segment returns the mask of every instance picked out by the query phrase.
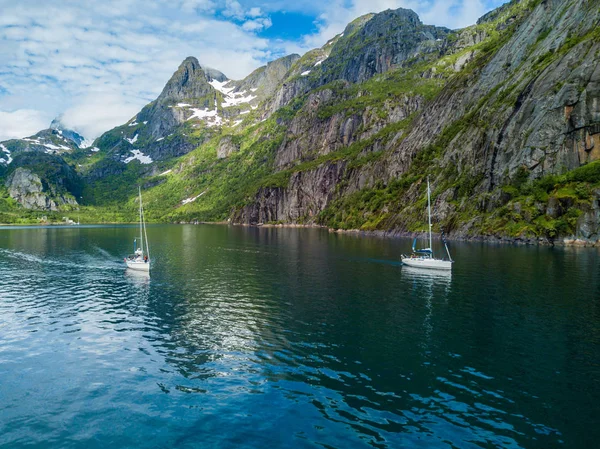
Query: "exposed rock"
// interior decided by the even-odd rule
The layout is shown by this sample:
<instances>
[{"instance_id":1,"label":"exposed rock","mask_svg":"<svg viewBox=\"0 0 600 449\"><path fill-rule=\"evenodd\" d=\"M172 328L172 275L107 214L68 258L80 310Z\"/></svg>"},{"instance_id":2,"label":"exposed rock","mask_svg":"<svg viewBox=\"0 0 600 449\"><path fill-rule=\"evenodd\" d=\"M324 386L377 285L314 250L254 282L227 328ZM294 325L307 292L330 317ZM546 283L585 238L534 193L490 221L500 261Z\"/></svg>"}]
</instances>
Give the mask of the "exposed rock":
<instances>
[{"instance_id":1,"label":"exposed rock","mask_svg":"<svg viewBox=\"0 0 600 449\"><path fill-rule=\"evenodd\" d=\"M258 101L262 100L271 96L286 76L294 64L300 57L298 54L292 54L268 63L267 65L257 69L244 79L240 81L235 81L230 84L235 87L234 92L252 91L257 97Z\"/></svg>"},{"instance_id":2,"label":"exposed rock","mask_svg":"<svg viewBox=\"0 0 600 449\"><path fill-rule=\"evenodd\" d=\"M74 143L77 147L81 147L85 140L85 138L75 131L67 128L62 122L62 117L57 117L51 122L50 127L51 130L55 130L61 136Z\"/></svg>"},{"instance_id":3,"label":"exposed rock","mask_svg":"<svg viewBox=\"0 0 600 449\"><path fill-rule=\"evenodd\" d=\"M200 65L197 59L193 57L187 57L167 83L158 98L143 109L136 117L137 122L147 122L143 132L155 139L163 138L172 132L174 128L185 121L191 114L183 108L175 107L179 102L186 102L197 108L214 107L216 91L210 84L205 71Z\"/></svg>"},{"instance_id":4,"label":"exposed rock","mask_svg":"<svg viewBox=\"0 0 600 449\"><path fill-rule=\"evenodd\" d=\"M63 205L77 206L77 202L73 197L65 195L50 195L51 192L46 191L39 176L35 174L28 169L19 167L7 178L6 185L10 196L21 204L26 209L57 211Z\"/></svg>"},{"instance_id":5,"label":"exposed rock","mask_svg":"<svg viewBox=\"0 0 600 449\"><path fill-rule=\"evenodd\" d=\"M304 160L331 153L356 142L370 137L387 125L401 121L420 109L424 103L422 97L416 96L407 96L396 101L387 101L376 111L372 108L367 108L360 113L350 114L346 111L337 112L328 117L322 117L318 114L328 105L335 106L341 99L334 96L333 90L328 89L321 89L309 95L302 110L294 118L288 126L287 138L277 152L275 162L276 169L287 168Z\"/></svg>"},{"instance_id":6,"label":"exposed rock","mask_svg":"<svg viewBox=\"0 0 600 449\"><path fill-rule=\"evenodd\" d=\"M235 144L231 136L223 136L220 141L217 147L217 158L222 159L228 157L235 152L239 151L239 146Z\"/></svg>"},{"instance_id":7,"label":"exposed rock","mask_svg":"<svg viewBox=\"0 0 600 449\"><path fill-rule=\"evenodd\" d=\"M458 32L451 41L445 41L448 30L432 28L425 29L416 16L403 10L382 12L348 28L323 64L320 79L297 78L276 93L271 108L275 110L323 83L340 78L356 83L405 64L413 64L429 52L437 51L448 54L462 52L452 65L453 70L467 74L451 82L434 101L400 109L400 117L422 110L406 135L392 141L391 155L380 162L375 170L371 165L342 173L343 188L335 194L339 197L350 194L358 188L370 187L378 179L371 174L384 172L379 179L389 183L405 174L420 151L435 143L445 129L456 127L457 132L449 142L445 142L441 159L434 163L443 170L454 166L460 176L481 180L469 192L472 197L483 196L482 207L489 212L507 202L498 188L525 166L531 180L553 173L559 174L600 158L600 65L596 63L600 50L598 39L581 39L579 44L571 47L566 57L554 57L570 35L584 36L593 30L600 16L600 10L588 8L584 0L568 4L556 0L539 3L530 11L520 8L518 13L512 13L513 2L484 17L480 23L499 20L498 29L509 36L499 49L488 55L462 50L479 44L488 37L485 30L472 27ZM286 169L300 162L344 148L394 120L389 117L381 123L367 119L368 109L362 116L340 112L320 121L315 113L323 103L339 101L327 88L309 93L300 112L289 123L287 137L275 156L275 169ZM265 210L267 197L278 206L268 208L270 221L294 221L294 199L289 190L258 194L257 201ZM437 208L449 216L453 213L456 192L450 190L442 193ZM595 212L588 212L580 219L579 232L591 236L598 222ZM549 217L559 217L574 205L551 199L547 207ZM310 197L303 197L303 209L320 212L323 201L306 204ZM409 205L419 199L414 192L397 199ZM396 37L417 34L415 30L423 30L419 36L396 41ZM514 212L528 217L530 213L517 207ZM473 224L464 223L456 232L463 232ZM456 126L469 115L469 122ZM540 203L536 209L543 210L546 206ZM537 61L551 61L543 66ZM477 65L473 71L466 66ZM440 177L435 184L445 182Z\"/></svg>"},{"instance_id":8,"label":"exposed rock","mask_svg":"<svg viewBox=\"0 0 600 449\"><path fill-rule=\"evenodd\" d=\"M343 79L353 82L363 82L378 73L383 73L406 64L414 64L420 60L426 55L442 48L444 39L450 31L449 29L423 25L417 14L410 10L400 8L395 10L387 10L373 16L362 25L352 24L344 30L344 37L335 44L328 58L322 63L324 75L321 82L324 84L335 79Z\"/></svg>"},{"instance_id":9,"label":"exposed rock","mask_svg":"<svg viewBox=\"0 0 600 449\"><path fill-rule=\"evenodd\" d=\"M595 241L600 241L600 189L595 189L593 193L593 198L589 210L579 217L576 228L576 238L583 239L590 241L597 240Z\"/></svg>"},{"instance_id":10,"label":"exposed rock","mask_svg":"<svg viewBox=\"0 0 600 449\"><path fill-rule=\"evenodd\" d=\"M208 79L206 73L195 57L187 57L181 64L178 69L172 76L157 99L157 103L162 103L182 101L192 98L201 98L214 92L213 88L208 83Z\"/></svg>"},{"instance_id":11,"label":"exposed rock","mask_svg":"<svg viewBox=\"0 0 600 449\"><path fill-rule=\"evenodd\" d=\"M337 185L340 181L345 168L345 162L327 164L314 170L294 173L291 178L289 184L286 188L276 187L266 187L260 190L257 197L257 201L243 208L233 221L248 224L257 224L281 221L292 223L302 222L307 223L314 223L317 214L327 206L333 197Z\"/></svg>"}]
</instances>

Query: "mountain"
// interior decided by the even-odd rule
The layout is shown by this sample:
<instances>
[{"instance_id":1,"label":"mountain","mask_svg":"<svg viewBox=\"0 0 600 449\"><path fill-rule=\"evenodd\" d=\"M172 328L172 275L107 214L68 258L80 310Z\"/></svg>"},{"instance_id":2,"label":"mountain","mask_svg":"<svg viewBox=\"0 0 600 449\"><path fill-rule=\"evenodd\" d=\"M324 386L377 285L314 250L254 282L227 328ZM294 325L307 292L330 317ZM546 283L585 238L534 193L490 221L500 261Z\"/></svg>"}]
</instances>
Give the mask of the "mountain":
<instances>
[{"instance_id":1,"label":"mountain","mask_svg":"<svg viewBox=\"0 0 600 449\"><path fill-rule=\"evenodd\" d=\"M258 103L271 94L274 89L286 74L297 55L292 55L273 62L259 69L242 81L230 81L225 75L214 69L201 67L197 59L193 57L186 58L168 82L157 99L143 108L138 114L127 123L104 134L94 144L107 154L115 161L127 163L135 159L144 164L168 159L186 154L208 140L223 128L233 128L241 123L244 115L257 108ZM102 178L106 173L101 171L93 177ZM125 170L122 165L118 170Z\"/></svg>"},{"instance_id":2,"label":"mountain","mask_svg":"<svg viewBox=\"0 0 600 449\"><path fill-rule=\"evenodd\" d=\"M41 131L30 137L0 142L0 177L4 179L3 186L0 193L5 199L10 198L16 201L26 209L58 211L59 209L70 210L78 205L76 198L81 196L83 183L71 159L76 153L80 152L79 147L85 140L81 135L64 127L59 118L52 121L50 128Z\"/></svg>"},{"instance_id":3,"label":"mountain","mask_svg":"<svg viewBox=\"0 0 600 449\"><path fill-rule=\"evenodd\" d=\"M62 117L58 117L53 120L50 125L50 129L57 131L59 135L72 142L79 148L86 147L87 140L81 135L75 131L71 130L64 126L62 122Z\"/></svg>"},{"instance_id":4,"label":"mountain","mask_svg":"<svg viewBox=\"0 0 600 449\"><path fill-rule=\"evenodd\" d=\"M323 224L335 228L373 230L419 231L425 227L422 203L425 175L431 175L435 192L435 223L458 237L489 235L525 239L551 239L568 234L596 241L599 237L599 146L598 105L599 59L598 2L514 1L482 19L477 25L442 36L446 30L429 31L430 39L387 48L387 42L397 42L378 27L390 20L415 31L420 26L413 16L395 19L406 14L401 10L360 18L359 31L346 29L317 73L310 72L311 83L296 81L283 87L277 97L283 99L275 107L291 105L298 111L290 121L286 138L275 154L275 170L279 170L270 183L265 183L251 200L234 212L234 221L249 223L287 222ZM361 33L362 39L350 44L346 39L352 32ZM352 54L351 58L332 60L332 54ZM366 70L375 74L364 81Z\"/></svg>"},{"instance_id":5,"label":"mountain","mask_svg":"<svg viewBox=\"0 0 600 449\"><path fill-rule=\"evenodd\" d=\"M427 175L433 186L435 227L457 237L493 237L532 241L580 238L592 242L600 240L600 63L600 0L514 0L481 18L476 25L458 31L427 25L410 9L391 10L359 17L326 44L301 56L291 55L271 62L238 82L190 57L184 60L156 100L123 125L108 131L94 142L97 152L83 150L62 156L73 163L82 182L83 203L91 210L135 210L135 187L141 183L146 192L149 219L173 222L224 220L248 224L285 223L322 225L338 229L376 230L390 232L418 232L425 228L423 201Z\"/></svg>"}]
</instances>

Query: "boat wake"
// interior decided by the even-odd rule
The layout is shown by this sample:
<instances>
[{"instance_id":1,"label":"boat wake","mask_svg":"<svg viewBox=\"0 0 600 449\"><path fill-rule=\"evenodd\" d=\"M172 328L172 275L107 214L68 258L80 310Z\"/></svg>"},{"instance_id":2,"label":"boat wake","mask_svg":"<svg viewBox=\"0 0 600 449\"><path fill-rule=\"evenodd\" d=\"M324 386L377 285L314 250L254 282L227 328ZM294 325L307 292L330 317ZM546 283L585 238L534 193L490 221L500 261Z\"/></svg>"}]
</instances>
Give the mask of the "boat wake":
<instances>
[{"instance_id":1,"label":"boat wake","mask_svg":"<svg viewBox=\"0 0 600 449\"><path fill-rule=\"evenodd\" d=\"M117 261L109 253L105 253L110 257L110 260L105 260L103 264L97 264L98 260L97 258L85 257L79 260L68 261L49 258L43 258L32 254L6 249L0 249L0 255L3 254L9 258L25 262L43 265L48 265L72 268L84 269L107 270L117 270L123 268L121 263Z\"/></svg>"}]
</instances>

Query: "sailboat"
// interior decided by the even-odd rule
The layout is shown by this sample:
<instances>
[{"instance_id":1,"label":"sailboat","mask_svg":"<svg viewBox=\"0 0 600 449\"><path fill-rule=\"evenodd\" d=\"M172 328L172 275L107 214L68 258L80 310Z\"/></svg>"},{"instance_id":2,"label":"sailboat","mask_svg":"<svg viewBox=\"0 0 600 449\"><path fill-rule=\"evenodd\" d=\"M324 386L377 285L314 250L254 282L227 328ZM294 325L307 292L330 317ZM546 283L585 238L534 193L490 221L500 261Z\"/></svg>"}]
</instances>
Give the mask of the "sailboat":
<instances>
[{"instance_id":1,"label":"sailboat","mask_svg":"<svg viewBox=\"0 0 600 449\"><path fill-rule=\"evenodd\" d=\"M151 263L149 255L149 247L143 209L141 191L141 187L139 187L139 200L140 236L134 239L134 254L124 259L128 268L139 271L149 272ZM137 245L139 240L139 246Z\"/></svg>"},{"instance_id":2,"label":"sailboat","mask_svg":"<svg viewBox=\"0 0 600 449\"><path fill-rule=\"evenodd\" d=\"M428 218L429 230L429 248L416 249L417 238L414 239L412 249L413 253L409 256L402 255L401 259L403 264L408 266L428 269L447 270L451 270L453 262L445 239L443 239L446 250L449 260L440 259L434 258L432 247L432 236L431 213L431 195L429 177L427 179Z\"/></svg>"}]
</instances>

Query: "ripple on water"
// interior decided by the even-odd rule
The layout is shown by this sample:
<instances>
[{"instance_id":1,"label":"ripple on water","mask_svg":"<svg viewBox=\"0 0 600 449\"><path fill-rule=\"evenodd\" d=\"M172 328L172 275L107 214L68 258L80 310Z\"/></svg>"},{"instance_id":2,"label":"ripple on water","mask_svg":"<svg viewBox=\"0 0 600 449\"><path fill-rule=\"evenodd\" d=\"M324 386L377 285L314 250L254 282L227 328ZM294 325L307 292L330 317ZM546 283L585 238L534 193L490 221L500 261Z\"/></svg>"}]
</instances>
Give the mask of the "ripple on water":
<instances>
[{"instance_id":1,"label":"ripple on water","mask_svg":"<svg viewBox=\"0 0 600 449\"><path fill-rule=\"evenodd\" d=\"M577 302L564 297L566 287L536 267L541 255L521 249L501 248L491 257L477 246L459 248L470 262L457 265L450 275L400 267L395 259L384 260L389 245L383 241L353 240L312 231L258 231L200 227L150 227L156 258L151 278L124 270L120 261L121 243L136 234L128 228L85 230L81 241L57 232L0 246L0 446L66 447L198 447L199 442L217 447L288 447L291 440L298 447L575 447L594 433L591 421L570 410L569 403L597 410L597 394L589 394L585 381L593 380L600 332L591 318L598 281L581 260L554 254L545 256L548 264L561 265L572 289L585 279L589 293L580 289Z\"/></svg>"}]
</instances>

